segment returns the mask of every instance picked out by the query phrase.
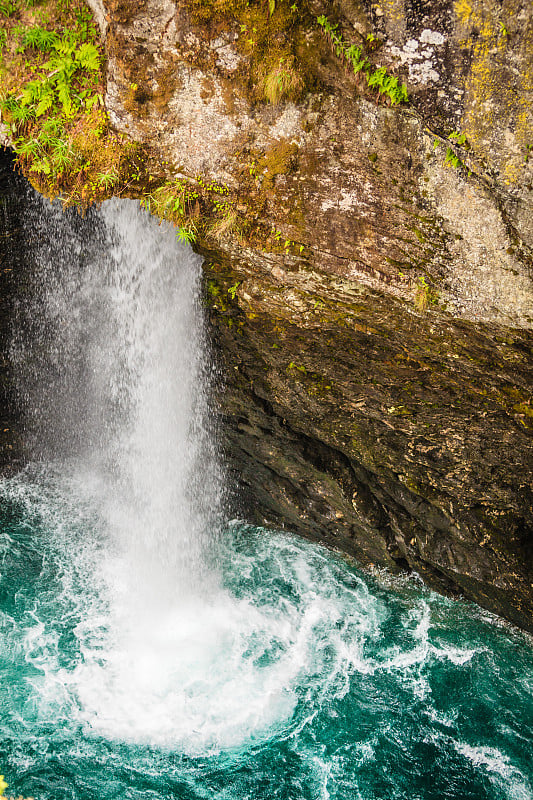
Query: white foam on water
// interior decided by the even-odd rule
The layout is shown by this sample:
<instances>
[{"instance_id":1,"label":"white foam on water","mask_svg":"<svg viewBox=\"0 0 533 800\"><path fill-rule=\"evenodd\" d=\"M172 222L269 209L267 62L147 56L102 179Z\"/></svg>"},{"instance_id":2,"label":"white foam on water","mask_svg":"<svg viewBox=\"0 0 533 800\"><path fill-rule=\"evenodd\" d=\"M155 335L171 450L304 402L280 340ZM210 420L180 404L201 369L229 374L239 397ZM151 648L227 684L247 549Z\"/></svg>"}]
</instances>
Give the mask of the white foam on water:
<instances>
[{"instance_id":1,"label":"white foam on water","mask_svg":"<svg viewBox=\"0 0 533 800\"><path fill-rule=\"evenodd\" d=\"M230 550L229 558L237 574L251 574L261 564L269 576L261 585L252 584L241 598L212 581L211 592L175 596L164 606L158 594L151 603L148 591L138 591L144 605L131 596L130 560L113 541L101 536L107 517L98 518L107 501L98 478L67 476L64 464L61 474L48 474L48 488L42 474L40 486L20 479L11 482L12 497L25 504L35 523L46 561L56 566L49 597L40 594L34 612L27 613L13 636L24 650L24 660L33 669L28 682L33 713L45 725L63 720L71 726L81 725L88 734L112 740L149 744L199 756L266 740L274 735L295 736L311 725L320 709L348 692L351 672L363 661L363 641L384 612L360 581L360 592L340 586L333 568L306 545L275 537L254 551L241 553ZM72 619L78 657L64 665L56 618ZM278 570L293 590L291 599L275 593L258 599ZM297 718L298 700L305 697L307 712ZM322 596L315 590L320 580Z\"/></svg>"},{"instance_id":2,"label":"white foam on water","mask_svg":"<svg viewBox=\"0 0 533 800\"><path fill-rule=\"evenodd\" d=\"M142 621L135 631L122 631L120 639L105 655L103 664L86 651L83 663L70 677L83 708L83 717L92 730L110 738L169 746L190 753L205 753L235 746L258 737L290 718L295 704L295 697L286 675L287 659L281 659L270 666L258 668L248 654L250 642L260 637L267 643L275 633L269 620L256 613L246 604L241 605L218 596L215 606L200 601L173 609L148 627Z\"/></svg>"},{"instance_id":3,"label":"white foam on water","mask_svg":"<svg viewBox=\"0 0 533 800\"><path fill-rule=\"evenodd\" d=\"M454 742L455 749L476 767L483 769L488 773L491 779L509 800L530 800L533 796L532 786L525 775L516 767L512 764L510 758L495 747L483 746L472 746L463 742Z\"/></svg>"}]
</instances>

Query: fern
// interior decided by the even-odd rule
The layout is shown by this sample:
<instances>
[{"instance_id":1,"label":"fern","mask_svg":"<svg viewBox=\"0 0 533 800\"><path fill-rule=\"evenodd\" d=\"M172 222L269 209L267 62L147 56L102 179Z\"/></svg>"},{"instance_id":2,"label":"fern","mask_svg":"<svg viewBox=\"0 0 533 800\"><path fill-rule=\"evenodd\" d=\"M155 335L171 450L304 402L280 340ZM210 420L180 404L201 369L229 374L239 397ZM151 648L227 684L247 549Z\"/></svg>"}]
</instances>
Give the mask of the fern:
<instances>
[{"instance_id":1,"label":"fern","mask_svg":"<svg viewBox=\"0 0 533 800\"><path fill-rule=\"evenodd\" d=\"M0 24L0 52L9 41L16 56L16 71L7 83L11 88L0 86L0 118L8 127L21 169L41 191L64 195L65 191L84 203L100 198L123 180L123 172L127 170L126 158L121 162L122 140L103 135L107 124L103 99L99 89L101 58L97 45L97 32L90 13L79 0L58 0L58 4L75 15L76 21L71 29L48 30L48 22L24 26L25 15L8 26ZM17 16L28 6L38 4L42 0L0 0L0 20L17 9ZM101 135L105 152L93 164L88 152L97 152ZM195 237L195 229L186 226L186 216L184 212L176 224L185 225L187 237ZM138 174L142 168L136 164ZM179 210L185 212L183 203Z\"/></svg>"},{"instance_id":2,"label":"fern","mask_svg":"<svg viewBox=\"0 0 533 800\"><path fill-rule=\"evenodd\" d=\"M42 92L42 81L36 80L28 83L23 90L20 97L22 105L27 106L36 102L40 99Z\"/></svg>"},{"instance_id":3,"label":"fern","mask_svg":"<svg viewBox=\"0 0 533 800\"><path fill-rule=\"evenodd\" d=\"M457 169L465 166L459 158L452 149L453 148L448 147L446 153L445 160L445 164L450 164Z\"/></svg>"},{"instance_id":4,"label":"fern","mask_svg":"<svg viewBox=\"0 0 533 800\"><path fill-rule=\"evenodd\" d=\"M71 115L72 111L72 101L70 93L70 87L67 82L62 80L57 82L57 93L58 99L62 106L63 112L67 117Z\"/></svg>"},{"instance_id":5,"label":"fern","mask_svg":"<svg viewBox=\"0 0 533 800\"><path fill-rule=\"evenodd\" d=\"M51 50L58 41L59 39L56 33L39 27L33 27L35 28L30 28L25 31L22 38L22 45L25 47L31 47L46 52Z\"/></svg>"},{"instance_id":6,"label":"fern","mask_svg":"<svg viewBox=\"0 0 533 800\"><path fill-rule=\"evenodd\" d=\"M43 95L39 101L35 110L35 113L37 117L41 116L49 110L53 105L54 97L52 91L46 91Z\"/></svg>"},{"instance_id":7,"label":"fern","mask_svg":"<svg viewBox=\"0 0 533 800\"><path fill-rule=\"evenodd\" d=\"M93 44L87 43L83 43L77 50L75 56L78 63L82 69L93 71L97 71L100 67L100 57L97 49Z\"/></svg>"},{"instance_id":8,"label":"fern","mask_svg":"<svg viewBox=\"0 0 533 800\"><path fill-rule=\"evenodd\" d=\"M363 72L366 76L368 88L377 88L378 96L385 95L389 98L391 104L397 104L408 101L407 87L404 82L400 87L397 77L389 76L385 67L380 67L372 72L371 63L363 57L361 48L353 44L349 45L344 42L338 31L338 25L332 25L324 14L317 17L318 24L322 27L329 40L336 55L345 59L352 67L355 76ZM376 38L371 33L367 37L367 45L375 49Z\"/></svg>"},{"instance_id":9,"label":"fern","mask_svg":"<svg viewBox=\"0 0 533 800\"><path fill-rule=\"evenodd\" d=\"M448 135L448 139L454 142L459 145L463 145L467 144L466 135L457 131L454 131Z\"/></svg>"},{"instance_id":10,"label":"fern","mask_svg":"<svg viewBox=\"0 0 533 800\"><path fill-rule=\"evenodd\" d=\"M374 72L367 75L367 81L369 88L377 87L379 92L384 91L383 82L385 78L386 74L386 67L381 67Z\"/></svg>"}]
</instances>

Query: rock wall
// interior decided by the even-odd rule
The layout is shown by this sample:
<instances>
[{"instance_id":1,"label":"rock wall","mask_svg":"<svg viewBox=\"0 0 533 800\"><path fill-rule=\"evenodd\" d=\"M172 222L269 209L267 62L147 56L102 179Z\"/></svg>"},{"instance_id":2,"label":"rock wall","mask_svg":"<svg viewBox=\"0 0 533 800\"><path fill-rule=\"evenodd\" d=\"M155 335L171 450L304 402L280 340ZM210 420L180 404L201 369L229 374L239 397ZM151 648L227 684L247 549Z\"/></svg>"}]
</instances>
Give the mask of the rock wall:
<instances>
[{"instance_id":1,"label":"rock wall","mask_svg":"<svg viewBox=\"0 0 533 800\"><path fill-rule=\"evenodd\" d=\"M263 43L266 50L281 51L307 83L298 102L266 103L257 93L257 59L250 26L231 13L218 17L213 9L198 17L198 7L218 8L221 4L200 2L92 0L92 6L105 23L108 58L107 108L115 126L147 144L173 174L204 175L241 193L243 214L282 234L282 240L304 245L302 264L412 300L423 276L434 288L434 297L449 314L529 328L533 323L531 281L533 158L529 159L532 137L533 64L533 23L529 4L521 0L501 4L487 0L414 4L403 0L379 4L311 2L295 23L278 24ZM334 54L315 19L321 12L338 21L345 41L361 45L370 33L380 45L369 57L406 80L411 100L406 106L390 108L362 89L344 61ZM452 147L464 166L454 169L445 158ZM282 0L271 20L286 7ZM467 137L462 147L456 143L459 135Z\"/></svg>"},{"instance_id":2,"label":"rock wall","mask_svg":"<svg viewBox=\"0 0 533 800\"><path fill-rule=\"evenodd\" d=\"M279 0L270 18L265 4L193 0L89 0L105 36L108 61L106 105L115 127L147 145L153 160L166 174L220 183L234 200L235 218L197 244L206 257L206 299L224 387L220 399L226 452L242 513L255 521L284 525L355 554L361 562L416 570L441 591L458 591L531 631L533 615L533 564L531 356L532 329L532 164L533 16L526 0L353 1L289 3ZM316 21L321 13L338 25L344 41L361 46L375 66L384 66L407 83L410 103L390 107L369 90L335 53Z\"/></svg>"},{"instance_id":3,"label":"rock wall","mask_svg":"<svg viewBox=\"0 0 533 800\"><path fill-rule=\"evenodd\" d=\"M532 383L531 334L457 319L434 313L418 314L399 300L338 277L273 266L272 270L244 260L225 265L214 259L207 261L207 297L226 384L221 400L229 460L237 483L245 490L241 513L259 523L273 523L296 530L356 556L361 563L413 569L438 590L460 592L531 631L533 543L531 473L532 457L530 393ZM227 293L238 284L233 301Z\"/></svg>"}]
</instances>

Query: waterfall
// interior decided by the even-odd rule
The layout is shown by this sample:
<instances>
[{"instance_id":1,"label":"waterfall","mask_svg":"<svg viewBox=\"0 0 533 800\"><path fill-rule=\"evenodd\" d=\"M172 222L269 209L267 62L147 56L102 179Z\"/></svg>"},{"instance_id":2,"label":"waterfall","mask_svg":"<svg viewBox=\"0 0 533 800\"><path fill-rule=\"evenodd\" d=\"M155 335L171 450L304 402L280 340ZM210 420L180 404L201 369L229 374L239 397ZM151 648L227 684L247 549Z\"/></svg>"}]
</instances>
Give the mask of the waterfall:
<instances>
[{"instance_id":1,"label":"waterfall","mask_svg":"<svg viewBox=\"0 0 533 800\"><path fill-rule=\"evenodd\" d=\"M86 222L40 201L28 221L34 243L33 296L20 306L13 355L18 368L20 390L27 400L29 436L34 451L42 460L75 458L75 467L100 481L109 527L118 544L128 553L132 575L139 586L149 586L150 598L159 595L165 603L170 595L199 587L208 530L213 532L219 501L219 478L208 426L206 383L208 372L200 300L201 259L186 245L178 243L172 226L158 222L140 209L136 201L108 201Z\"/></svg>"},{"instance_id":2,"label":"waterfall","mask_svg":"<svg viewBox=\"0 0 533 800\"><path fill-rule=\"evenodd\" d=\"M76 518L77 512L63 499L70 495L80 507L89 502L93 521L84 521L83 543L62 523L53 522L75 563L83 549L78 571L89 571L100 587L96 605L104 603L102 626L80 638L84 662L67 681L74 685L84 719L93 728L116 736L161 740L175 735L183 715L181 685L200 666L191 664L185 652L200 617L207 615L211 598L217 590L217 573L210 566L210 550L216 537L220 503L220 481L208 416L209 371L200 298L201 260L189 246L178 242L173 227L150 216L135 201L111 200L84 220L36 198L26 223L28 239L32 241L31 285L18 308L12 354L18 376L18 389L26 409L27 438L33 463L30 469L54 497L61 496L64 518Z\"/></svg>"}]
</instances>

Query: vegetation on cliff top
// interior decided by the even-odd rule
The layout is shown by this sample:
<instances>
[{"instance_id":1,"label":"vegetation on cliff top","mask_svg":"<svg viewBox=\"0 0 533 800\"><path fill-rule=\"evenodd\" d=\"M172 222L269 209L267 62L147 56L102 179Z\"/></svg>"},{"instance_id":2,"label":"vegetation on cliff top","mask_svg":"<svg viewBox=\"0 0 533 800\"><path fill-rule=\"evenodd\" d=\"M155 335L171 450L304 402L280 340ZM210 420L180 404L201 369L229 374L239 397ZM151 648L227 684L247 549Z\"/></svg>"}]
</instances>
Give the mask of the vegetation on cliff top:
<instances>
[{"instance_id":1,"label":"vegetation on cliff top","mask_svg":"<svg viewBox=\"0 0 533 800\"><path fill-rule=\"evenodd\" d=\"M229 233L239 233L243 226L228 195L228 190L200 176L176 179L168 177L171 167L150 160L148 149L111 128L104 104L104 74L105 58L91 13L82 0L0 0L0 119L6 136L17 156L17 165L38 191L50 198L60 196L64 204L84 207L122 193L139 197L152 212L176 225L182 238L194 239L199 231L216 239ZM260 93L274 102L299 90L301 82L292 68L291 53L278 54L276 60L266 69L263 61ZM279 33L287 21L280 11L272 22L268 8L242 3L244 25L249 24L258 41L252 44L257 51L266 46L266 28ZM213 15L229 9L218 1L204 4L204 12ZM262 21L262 40L257 32ZM231 13L241 8L237 2Z\"/></svg>"},{"instance_id":2,"label":"vegetation on cliff top","mask_svg":"<svg viewBox=\"0 0 533 800\"><path fill-rule=\"evenodd\" d=\"M90 12L81 0L44 0L38 4L33 0L11 0L0 7L4 17L2 24L0 74L1 79L0 106L1 118L17 155L17 165L40 192L49 197L61 196L64 203L85 205L102 200L119 187L124 187L141 168L141 153L139 145L112 131L104 108L103 59L97 31Z\"/></svg>"},{"instance_id":3,"label":"vegetation on cliff top","mask_svg":"<svg viewBox=\"0 0 533 800\"><path fill-rule=\"evenodd\" d=\"M105 57L92 15L83 0L0 0L0 117L6 134L17 156L17 165L39 192L50 198L60 196L64 204L85 207L116 195L137 196L151 212L177 226L180 238L192 241L199 237L219 242L228 236L245 238L270 249L301 253L304 247L259 222L266 195L276 175L291 168L292 149L282 153L284 142L275 152L252 154L251 165L243 167L240 190L234 192L201 175L176 175L172 165L160 163L146 146L112 130L105 107ZM310 14L306 0L269 2L244 0L186 0L195 24L214 30L218 24L241 32L236 41L246 63L245 90L252 103L277 103L300 99L312 80L306 59L312 58L302 38L306 30L322 26L330 38L337 29L325 19ZM360 62L369 87L393 103L405 101L405 89L382 68L373 70L367 57L372 47L372 42L360 50L358 62L354 46L343 45L342 55L354 65Z\"/></svg>"}]
</instances>

